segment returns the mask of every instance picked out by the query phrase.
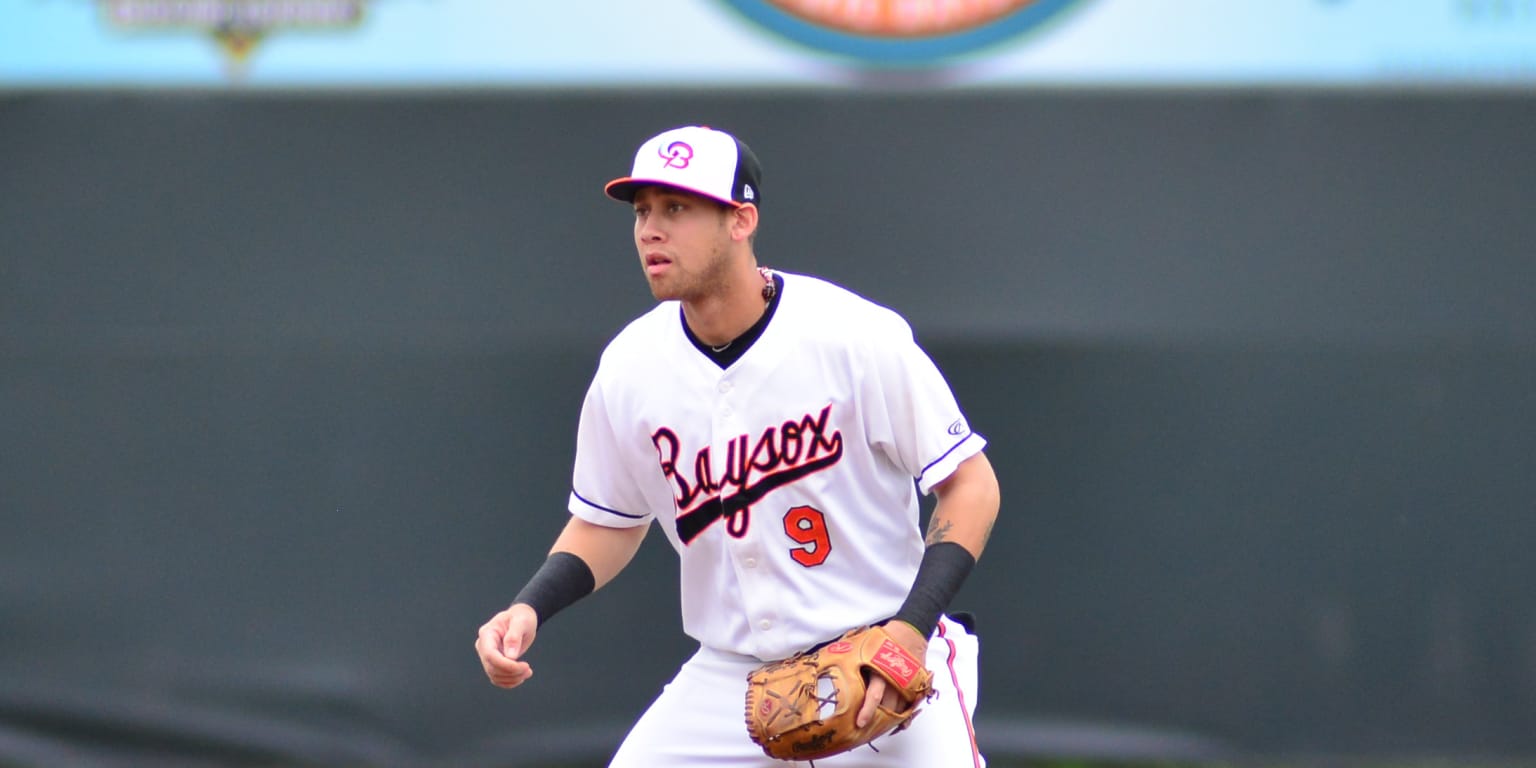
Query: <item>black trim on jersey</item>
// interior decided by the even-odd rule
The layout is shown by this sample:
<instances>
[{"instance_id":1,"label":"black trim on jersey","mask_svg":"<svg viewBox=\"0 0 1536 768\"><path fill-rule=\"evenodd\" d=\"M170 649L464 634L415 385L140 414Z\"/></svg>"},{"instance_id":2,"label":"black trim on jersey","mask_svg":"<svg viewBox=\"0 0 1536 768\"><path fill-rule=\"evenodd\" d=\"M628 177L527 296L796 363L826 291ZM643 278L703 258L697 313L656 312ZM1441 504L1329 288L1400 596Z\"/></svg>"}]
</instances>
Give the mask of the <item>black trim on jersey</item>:
<instances>
[{"instance_id":1,"label":"black trim on jersey","mask_svg":"<svg viewBox=\"0 0 1536 768\"><path fill-rule=\"evenodd\" d=\"M722 369L727 368L739 359L756 341L762 334L775 313L784 289L783 277L774 272L775 292L762 317L741 335L731 341L725 349L717 352L698 338L689 327L680 307L679 318L685 334L689 341L702 353Z\"/></svg>"},{"instance_id":2,"label":"black trim on jersey","mask_svg":"<svg viewBox=\"0 0 1536 768\"><path fill-rule=\"evenodd\" d=\"M573 489L572 494L579 500L588 506L598 510L622 517L636 520L643 519L645 515L627 513L600 505L584 497L578 492Z\"/></svg>"},{"instance_id":3,"label":"black trim on jersey","mask_svg":"<svg viewBox=\"0 0 1536 768\"><path fill-rule=\"evenodd\" d=\"M699 505L696 509L676 519L676 528L680 538L685 544L689 544L713 524L723 518L727 520L727 530L733 537L740 538L745 535L750 519L750 507L770 492L834 465L842 458L842 446L839 442L836 452L763 477L751 487L744 486L736 493L724 498L717 494Z\"/></svg>"},{"instance_id":4,"label":"black trim on jersey","mask_svg":"<svg viewBox=\"0 0 1536 768\"><path fill-rule=\"evenodd\" d=\"M973 432L968 434L953 445L938 458L923 467L916 479L921 482L922 478L926 475L927 471L946 459L948 456L977 434Z\"/></svg>"}]
</instances>

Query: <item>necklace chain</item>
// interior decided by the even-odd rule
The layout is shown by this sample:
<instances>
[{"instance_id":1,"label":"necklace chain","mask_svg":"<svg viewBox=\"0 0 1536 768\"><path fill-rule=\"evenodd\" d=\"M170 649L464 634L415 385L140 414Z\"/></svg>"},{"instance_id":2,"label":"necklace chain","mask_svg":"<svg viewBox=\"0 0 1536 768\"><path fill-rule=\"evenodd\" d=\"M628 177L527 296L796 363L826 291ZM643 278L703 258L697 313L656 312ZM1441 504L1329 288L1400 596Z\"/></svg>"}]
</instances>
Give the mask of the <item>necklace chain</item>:
<instances>
[{"instance_id":1,"label":"necklace chain","mask_svg":"<svg viewBox=\"0 0 1536 768\"><path fill-rule=\"evenodd\" d=\"M776 293L776 285L773 279L771 270L767 267L759 266L757 270L764 280L764 285L761 294L766 304L771 303ZM711 351L718 354L730 348L737 339L733 339L720 346L708 345Z\"/></svg>"}]
</instances>

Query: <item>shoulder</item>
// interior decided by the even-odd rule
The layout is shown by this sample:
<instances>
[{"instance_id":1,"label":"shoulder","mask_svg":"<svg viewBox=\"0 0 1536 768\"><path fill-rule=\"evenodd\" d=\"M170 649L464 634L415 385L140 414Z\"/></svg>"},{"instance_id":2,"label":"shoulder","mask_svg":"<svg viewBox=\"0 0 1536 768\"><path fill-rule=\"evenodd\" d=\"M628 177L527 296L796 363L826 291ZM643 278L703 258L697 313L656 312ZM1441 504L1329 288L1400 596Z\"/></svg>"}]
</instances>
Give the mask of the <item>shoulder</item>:
<instances>
[{"instance_id":1,"label":"shoulder","mask_svg":"<svg viewBox=\"0 0 1536 768\"><path fill-rule=\"evenodd\" d=\"M599 358L599 376L606 371L622 370L649 359L654 359L658 347L670 341L673 336L680 335L678 302L666 300L630 322L609 341Z\"/></svg>"},{"instance_id":2,"label":"shoulder","mask_svg":"<svg viewBox=\"0 0 1536 768\"><path fill-rule=\"evenodd\" d=\"M877 303L847 288L819 277L781 272L785 282L785 302L789 304L797 321L815 325L821 334L841 335L856 338L870 338L883 339L893 336L910 340L913 332L906 319L893 309Z\"/></svg>"}]
</instances>

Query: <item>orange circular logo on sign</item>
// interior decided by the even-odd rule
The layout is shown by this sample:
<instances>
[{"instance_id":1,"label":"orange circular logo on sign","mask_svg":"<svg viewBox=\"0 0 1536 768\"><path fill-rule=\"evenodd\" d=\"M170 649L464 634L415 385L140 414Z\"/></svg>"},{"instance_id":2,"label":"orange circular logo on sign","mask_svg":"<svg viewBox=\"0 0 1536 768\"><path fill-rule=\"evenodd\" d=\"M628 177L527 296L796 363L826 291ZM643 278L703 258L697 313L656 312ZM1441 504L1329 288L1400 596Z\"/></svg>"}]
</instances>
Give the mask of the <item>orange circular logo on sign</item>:
<instances>
[{"instance_id":1,"label":"orange circular logo on sign","mask_svg":"<svg viewBox=\"0 0 1536 768\"><path fill-rule=\"evenodd\" d=\"M928 2L914 2L910 0L868 0L844 2L826 2L822 0L766 0L772 5L791 15L819 25L857 34L885 36L925 36L950 34L982 26L997 20L1023 7L1036 4L1037 0L932 0Z\"/></svg>"},{"instance_id":2,"label":"orange circular logo on sign","mask_svg":"<svg viewBox=\"0 0 1536 768\"><path fill-rule=\"evenodd\" d=\"M872 63L902 65L921 64L981 49L1035 28L1081 0L723 0L754 23L801 44Z\"/></svg>"}]
</instances>

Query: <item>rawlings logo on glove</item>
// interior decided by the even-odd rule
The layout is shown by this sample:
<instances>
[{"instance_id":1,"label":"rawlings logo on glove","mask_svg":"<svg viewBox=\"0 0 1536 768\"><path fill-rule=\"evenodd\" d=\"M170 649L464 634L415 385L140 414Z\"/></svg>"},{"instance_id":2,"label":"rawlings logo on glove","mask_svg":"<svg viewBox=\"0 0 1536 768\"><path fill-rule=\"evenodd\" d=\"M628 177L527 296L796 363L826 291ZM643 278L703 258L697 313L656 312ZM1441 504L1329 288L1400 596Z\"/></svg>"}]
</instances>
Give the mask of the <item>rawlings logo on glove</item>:
<instances>
[{"instance_id":1,"label":"rawlings logo on glove","mask_svg":"<svg viewBox=\"0 0 1536 768\"><path fill-rule=\"evenodd\" d=\"M750 737L771 757L782 760L814 760L838 754L868 743L879 736L906 728L919 711L918 704L932 696L931 675L922 662L892 638L882 626L856 628L822 648L765 665L749 674L746 701L746 723ZM854 722L867 690L865 674L879 674L900 699L897 711L879 706L868 724L861 729Z\"/></svg>"}]
</instances>

